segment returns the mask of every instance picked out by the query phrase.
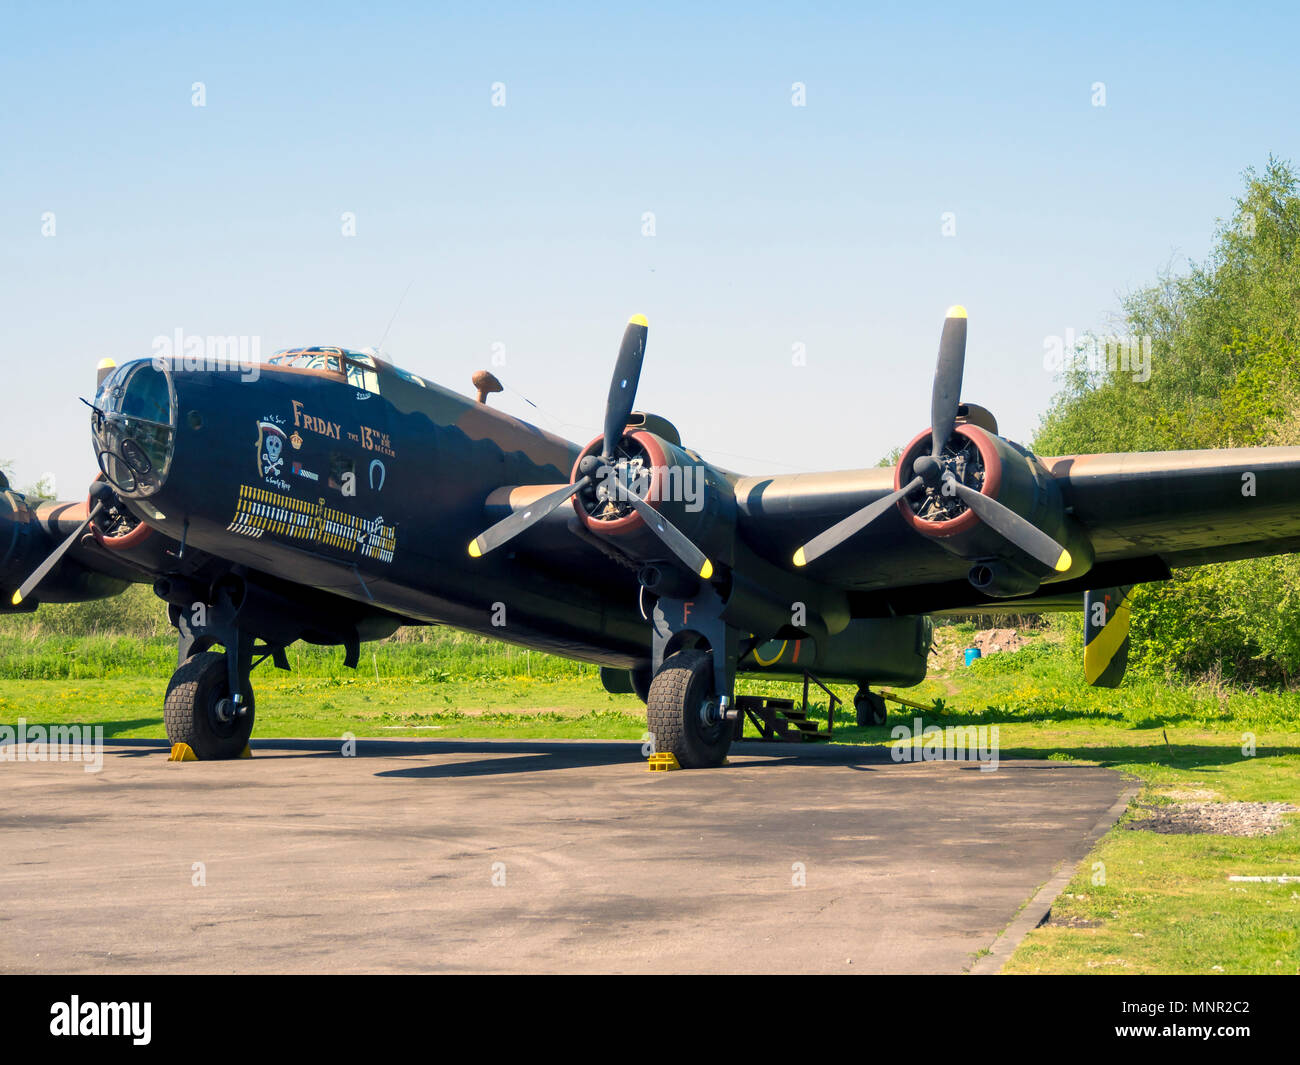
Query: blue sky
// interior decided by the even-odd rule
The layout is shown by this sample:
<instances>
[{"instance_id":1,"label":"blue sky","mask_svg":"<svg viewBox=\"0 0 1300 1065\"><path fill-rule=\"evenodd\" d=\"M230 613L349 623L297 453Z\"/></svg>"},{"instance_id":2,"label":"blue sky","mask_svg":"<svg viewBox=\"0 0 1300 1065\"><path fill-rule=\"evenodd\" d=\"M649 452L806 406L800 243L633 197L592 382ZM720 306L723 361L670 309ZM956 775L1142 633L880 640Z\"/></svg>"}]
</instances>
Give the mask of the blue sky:
<instances>
[{"instance_id":1,"label":"blue sky","mask_svg":"<svg viewBox=\"0 0 1300 1065\"><path fill-rule=\"evenodd\" d=\"M1228 214L1244 168L1276 155L1299 160L1295 50L1300 17L1282 5L856 5L488 5L77 5L9 3L0 19L0 307L8 383L0 446L21 484L52 471L63 497L80 497L94 470L84 406L99 358L147 355L157 334L260 336L263 352L298 344L375 345L407 285L411 286L384 349L397 363L461 391L503 344L503 407L578 440L594 436L624 320L642 311L652 326L638 405L673 419L687 441L723 466L759 473L869 465L925 427L942 312L958 301L971 313L965 396L994 409L1007 436L1028 439L1057 384L1043 365L1045 337L1106 326L1122 292L1207 253L1216 218ZM806 85L806 107L791 106L793 83ZM193 82L205 84L206 106L191 106ZM342 213L355 214L356 236L342 236ZM1093 83L1105 83L1106 107L1093 106ZM56 235L42 236L43 213L54 212ZM956 236L942 235L943 213L955 214ZM655 236L642 236L643 213L654 212ZM491 106L496 82L504 83L506 107Z\"/></svg>"}]
</instances>

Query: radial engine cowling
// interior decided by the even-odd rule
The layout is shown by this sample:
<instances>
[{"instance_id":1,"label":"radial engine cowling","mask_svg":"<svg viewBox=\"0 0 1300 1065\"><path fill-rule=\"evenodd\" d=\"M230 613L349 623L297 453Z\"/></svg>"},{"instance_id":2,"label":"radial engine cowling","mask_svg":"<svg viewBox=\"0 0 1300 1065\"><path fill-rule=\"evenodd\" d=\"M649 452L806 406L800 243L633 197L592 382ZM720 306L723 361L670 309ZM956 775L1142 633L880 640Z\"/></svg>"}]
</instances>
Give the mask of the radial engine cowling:
<instances>
[{"instance_id":1,"label":"radial engine cowling","mask_svg":"<svg viewBox=\"0 0 1300 1065\"><path fill-rule=\"evenodd\" d=\"M670 559L660 538L647 527L645 519L633 509L616 482L640 495L712 559L730 566L733 562L736 509L733 491L723 476L700 457L646 430L631 430L620 439L618 463L600 468L601 437L586 446L574 467L573 480L597 471L593 481L572 498L579 519L590 532L609 539L627 556L644 561Z\"/></svg>"},{"instance_id":2,"label":"radial engine cowling","mask_svg":"<svg viewBox=\"0 0 1300 1065\"><path fill-rule=\"evenodd\" d=\"M1039 562L989 526L958 497L939 484L899 500L897 505L905 521L917 532L936 541L956 555L985 565L973 566L970 580L990 597L1025 595L1047 577L1058 579L1086 571L1094 560L1090 544L1067 514L1058 483L1028 451L971 423L957 426L944 453L956 480L1004 505L1069 549L1070 567L1061 574ZM916 476L915 461L931 453L931 431L918 434L905 448L895 471L895 486L901 488Z\"/></svg>"}]
</instances>

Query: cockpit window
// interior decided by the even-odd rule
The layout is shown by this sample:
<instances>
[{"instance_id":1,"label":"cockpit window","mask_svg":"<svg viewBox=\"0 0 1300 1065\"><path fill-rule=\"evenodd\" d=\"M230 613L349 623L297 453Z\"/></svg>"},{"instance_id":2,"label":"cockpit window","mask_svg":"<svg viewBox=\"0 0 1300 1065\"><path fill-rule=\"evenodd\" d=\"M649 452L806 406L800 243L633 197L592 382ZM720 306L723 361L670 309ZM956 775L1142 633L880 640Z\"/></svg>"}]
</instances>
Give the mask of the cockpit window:
<instances>
[{"instance_id":1,"label":"cockpit window","mask_svg":"<svg viewBox=\"0 0 1300 1065\"><path fill-rule=\"evenodd\" d=\"M268 364L325 372L335 375L355 388L379 394L379 379L374 359L368 354L335 347L312 347L300 349L291 349L275 353L267 360Z\"/></svg>"},{"instance_id":2,"label":"cockpit window","mask_svg":"<svg viewBox=\"0 0 1300 1065\"><path fill-rule=\"evenodd\" d=\"M313 348L288 350L276 353L267 360L269 364L275 365L292 366L297 368L315 370L324 370L342 375L343 350L336 348Z\"/></svg>"},{"instance_id":3,"label":"cockpit window","mask_svg":"<svg viewBox=\"0 0 1300 1065\"><path fill-rule=\"evenodd\" d=\"M379 382L373 358L363 353L349 352L345 363L347 380L353 387L379 394Z\"/></svg>"}]
</instances>

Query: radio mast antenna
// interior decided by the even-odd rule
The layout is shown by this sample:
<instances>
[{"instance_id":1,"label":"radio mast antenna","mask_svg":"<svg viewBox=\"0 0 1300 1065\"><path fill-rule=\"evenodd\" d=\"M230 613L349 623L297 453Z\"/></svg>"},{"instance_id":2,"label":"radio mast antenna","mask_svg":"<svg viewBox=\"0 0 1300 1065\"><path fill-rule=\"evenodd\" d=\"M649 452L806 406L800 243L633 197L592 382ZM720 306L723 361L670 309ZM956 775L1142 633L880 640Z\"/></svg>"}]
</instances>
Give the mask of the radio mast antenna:
<instances>
[{"instance_id":1,"label":"radio mast antenna","mask_svg":"<svg viewBox=\"0 0 1300 1065\"><path fill-rule=\"evenodd\" d=\"M379 343L374 349L376 354L382 353L382 346L387 337L396 318L404 302L406 296L413 284L415 279L413 277L404 290L390 318Z\"/></svg>"}]
</instances>

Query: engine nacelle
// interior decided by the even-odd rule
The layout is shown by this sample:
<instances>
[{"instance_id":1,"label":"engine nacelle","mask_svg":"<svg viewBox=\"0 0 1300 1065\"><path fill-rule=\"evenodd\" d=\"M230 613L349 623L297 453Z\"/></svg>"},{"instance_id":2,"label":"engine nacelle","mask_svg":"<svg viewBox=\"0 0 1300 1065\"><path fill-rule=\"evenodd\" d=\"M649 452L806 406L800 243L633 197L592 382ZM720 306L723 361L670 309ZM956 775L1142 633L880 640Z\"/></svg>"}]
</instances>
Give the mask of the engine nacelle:
<instances>
[{"instance_id":1,"label":"engine nacelle","mask_svg":"<svg viewBox=\"0 0 1300 1065\"><path fill-rule=\"evenodd\" d=\"M37 520L34 509L30 507L22 494L12 491L5 480L0 494L0 593L4 593L0 609L10 608L10 596L53 548L53 543ZM34 601L28 609L35 609Z\"/></svg>"},{"instance_id":2,"label":"engine nacelle","mask_svg":"<svg viewBox=\"0 0 1300 1065\"><path fill-rule=\"evenodd\" d=\"M641 563L638 575L645 589L663 598L688 599L697 592L701 579L675 562L659 538L607 478L623 477L623 488L641 495L710 558L716 568L712 583L724 602L723 619L740 630L763 635L807 635L825 638L847 626L850 616L846 593L813 583L770 564L737 539L737 508L733 488L723 475L695 453L647 429L632 428L621 440L619 450L628 458L607 472L605 483L597 481L574 496L574 507L588 531L604 538L625 555ZM573 478L587 476L596 468L603 443L600 438L587 445L574 467Z\"/></svg>"},{"instance_id":3,"label":"engine nacelle","mask_svg":"<svg viewBox=\"0 0 1300 1065\"><path fill-rule=\"evenodd\" d=\"M966 446L954 462L957 479L1017 513L1069 550L1072 564L1064 573L1057 573L1030 556L988 526L955 495L946 494L942 486L913 494L897 503L904 520L919 533L934 540L958 556L978 563L969 575L973 584L992 597L1031 593L1045 578L1060 579L1081 575L1091 567L1094 556L1090 543L1077 524L1068 517L1058 484L1029 452L975 424L957 424L952 440L964 439ZM927 430L917 435L906 447L895 470L895 487L901 487L914 477L914 464L921 455L931 453L931 432Z\"/></svg>"},{"instance_id":4,"label":"engine nacelle","mask_svg":"<svg viewBox=\"0 0 1300 1065\"><path fill-rule=\"evenodd\" d=\"M37 590L16 607L12 603L12 595L58 545L84 519L86 511L73 504L44 502L33 507L22 493L12 491L0 476L0 613L33 611L41 602L58 603L82 602L110 597L124 590L128 582L117 575L88 567L72 552L64 556L40 583ZM88 539L99 532L86 533Z\"/></svg>"},{"instance_id":5,"label":"engine nacelle","mask_svg":"<svg viewBox=\"0 0 1300 1065\"><path fill-rule=\"evenodd\" d=\"M723 475L695 454L647 430L635 429L623 436L619 447L628 460L603 469L605 474L574 496L573 505L579 518L590 532L607 539L626 556L643 562L668 558L664 545L621 494L614 480L621 477L623 488L642 496L716 563L733 564L736 511L733 491ZM599 456L604 442L598 438L585 447L573 469L573 480L588 475Z\"/></svg>"}]
</instances>

